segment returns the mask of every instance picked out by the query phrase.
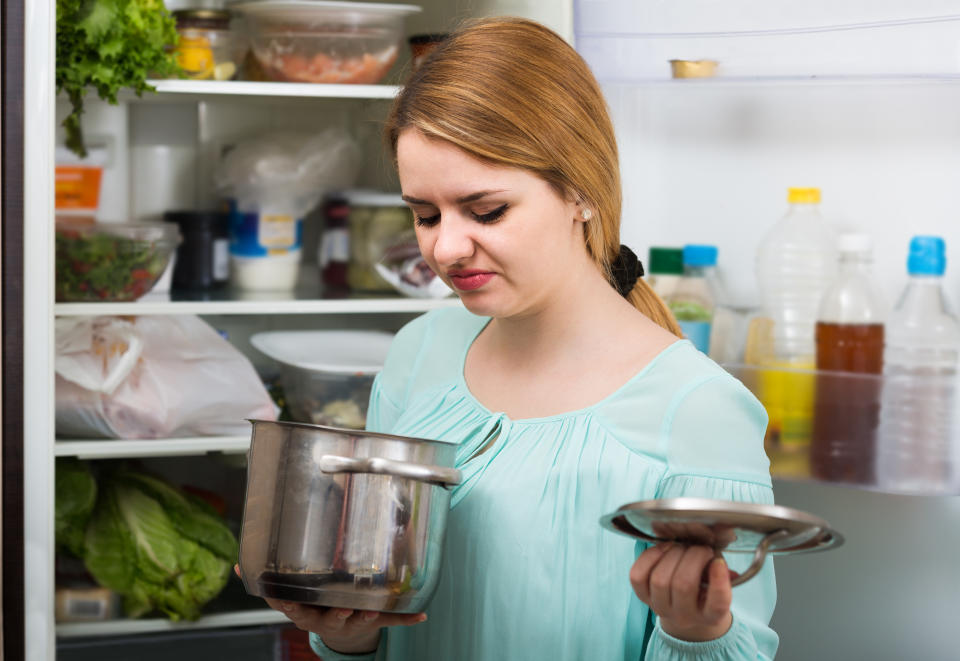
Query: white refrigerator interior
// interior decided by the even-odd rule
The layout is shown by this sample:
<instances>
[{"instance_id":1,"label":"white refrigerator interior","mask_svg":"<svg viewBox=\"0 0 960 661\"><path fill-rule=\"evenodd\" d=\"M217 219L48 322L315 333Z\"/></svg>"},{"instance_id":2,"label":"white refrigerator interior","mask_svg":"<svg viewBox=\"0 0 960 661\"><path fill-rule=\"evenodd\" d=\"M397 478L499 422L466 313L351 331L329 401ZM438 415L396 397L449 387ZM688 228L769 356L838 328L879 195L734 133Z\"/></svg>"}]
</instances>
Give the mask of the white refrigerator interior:
<instances>
[{"instance_id":1,"label":"white refrigerator interior","mask_svg":"<svg viewBox=\"0 0 960 661\"><path fill-rule=\"evenodd\" d=\"M798 3L682 1L645 3L581 0L576 4L576 43L604 85L618 134L624 186L623 240L645 259L648 247L706 243L719 246L719 267L735 303L757 303L754 261L760 237L786 212L787 187L820 187L823 214L839 228L868 232L875 240L874 270L888 305L893 306L906 282L907 247L913 234L937 234L946 240L948 265L944 287L954 305L960 298L960 200L955 193L960 172L960 5L956 2L812 2ZM956 558L960 504L955 497L914 497L776 480L777 502L817 513L846 535L847 546L826 554L783 558L777 561L779 596L773 626L782 637L778 660L955 658ZM671 80L670 59L717 59L717 76L701 80Z\"/></svg>"}]
</instances>

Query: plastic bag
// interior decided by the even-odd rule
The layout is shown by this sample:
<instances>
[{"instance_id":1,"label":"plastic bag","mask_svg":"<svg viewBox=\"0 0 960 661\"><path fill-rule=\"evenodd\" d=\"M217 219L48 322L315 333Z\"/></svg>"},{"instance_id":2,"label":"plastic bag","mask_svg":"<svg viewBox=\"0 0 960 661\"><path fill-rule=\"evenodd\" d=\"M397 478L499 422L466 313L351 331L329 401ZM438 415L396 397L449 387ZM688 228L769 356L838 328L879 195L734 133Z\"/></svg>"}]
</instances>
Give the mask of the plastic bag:
<instances>
[{"instance_id":1,"label":"plastic bag","mask_svg":"<svg viewBox=\"0 0 960 661\"><path fill-rule=\"evenodd\" d=\"M59 437L154 438L212 435L245 435L250 432L246 418L275 420L276 408L250 361L207 324L196 316L161 316L119 317L104 316L89 318L57 318L56 323L56 430Z\"/></svg>"}]
</instances>

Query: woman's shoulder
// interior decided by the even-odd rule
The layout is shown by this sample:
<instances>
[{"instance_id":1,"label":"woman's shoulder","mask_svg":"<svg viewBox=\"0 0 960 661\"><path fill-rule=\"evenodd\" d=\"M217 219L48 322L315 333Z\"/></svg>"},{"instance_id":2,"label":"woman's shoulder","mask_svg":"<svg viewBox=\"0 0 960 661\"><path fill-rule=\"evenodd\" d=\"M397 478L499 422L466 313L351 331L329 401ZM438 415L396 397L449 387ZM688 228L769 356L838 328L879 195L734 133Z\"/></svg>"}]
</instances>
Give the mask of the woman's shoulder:
<instances>
[{"instance_id":1,"label":"woman's shoulder","mask_svg":"<svg viewBox=\"0 0 960 661\"><path fill-rule=\"evenodd\" d=\"M669 345L628 383L599 407L597 414L604 426L624 445L633 451L653 456L668 463L673 471L708 472L713 475L729 474L732 478L768 474L768 463L762 446L767 423L767 412L753 394L735 377L698 350L689 341L681 340Z\"/></svg>"},{"instance_id":2,"label":"woman's shoulder","mask_svg":"<svg viewBox=\"0 0 960 661\"><path fill-rule=\"evenodd\" d=\"M486 318L476 316L459 306L430 311L410 321L397 332L392 343L380 378L381 384L389 390L409 390L409 385L415 381L432 381L457 378L459 366L462 366L462 358L469 345L487 322Z\"/></svg>"}]
</instances>

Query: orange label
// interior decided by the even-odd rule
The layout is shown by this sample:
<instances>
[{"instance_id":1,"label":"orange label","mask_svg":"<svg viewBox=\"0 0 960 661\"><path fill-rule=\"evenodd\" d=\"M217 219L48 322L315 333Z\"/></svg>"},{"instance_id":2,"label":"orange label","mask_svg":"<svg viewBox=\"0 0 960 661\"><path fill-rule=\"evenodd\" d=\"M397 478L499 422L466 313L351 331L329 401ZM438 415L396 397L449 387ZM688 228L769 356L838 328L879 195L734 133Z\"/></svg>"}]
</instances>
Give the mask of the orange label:
<instances>
[{"instance_id":1,"label":"orange label","mask_svg":"<svg viewBox=\"0 0 960 661\"><path fill-rule=\"evenodd\" d=\"M98 208L102 168L85 166L57 166L55 173L55 201L56 209L89 209L94 210Z\"/></svg>"}]
</instances>

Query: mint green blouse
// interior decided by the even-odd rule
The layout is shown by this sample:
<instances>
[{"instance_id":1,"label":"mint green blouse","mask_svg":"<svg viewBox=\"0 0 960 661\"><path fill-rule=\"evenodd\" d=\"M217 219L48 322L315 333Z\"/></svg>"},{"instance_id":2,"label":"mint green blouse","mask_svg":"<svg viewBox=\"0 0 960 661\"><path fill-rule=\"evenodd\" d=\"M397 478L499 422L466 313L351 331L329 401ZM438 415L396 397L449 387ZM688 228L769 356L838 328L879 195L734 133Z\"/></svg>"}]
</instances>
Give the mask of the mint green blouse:
<instances>
[{"instance_id":1,"label":"mint green blouse","mask_svg":"<svg viewBox=\"0 0 960 661\"><path fill-rule=\"evenodd\" d=\"M773 659L779 638L768 626L777 597L772 560L755 578L733 589L733 626L722 638L702 643L683 642L666 634L632 590L627 574L644 544L601 528L599 518L626 503L649 499L691 496L770 504L773 500L768 461L762 447L767 413L743 385L684 340L673 343L616 392L588 408L543 418L515 420L486 408L471 395L462 373L469 347L488 321L458 307L431 312L411 322L398 333L371 395L367 426L372 430L457 443L457 463L465 480L453 491L440 580L423 624L385 629L378 651L367 655L341 655L328 650L316 635L310 636L314 651L328 661L377 658L392 661L498 661L655 660L660 661ZM751 562L747 554L727 554L729 567L742 572Z\"/></svg>"}]
</instances>

